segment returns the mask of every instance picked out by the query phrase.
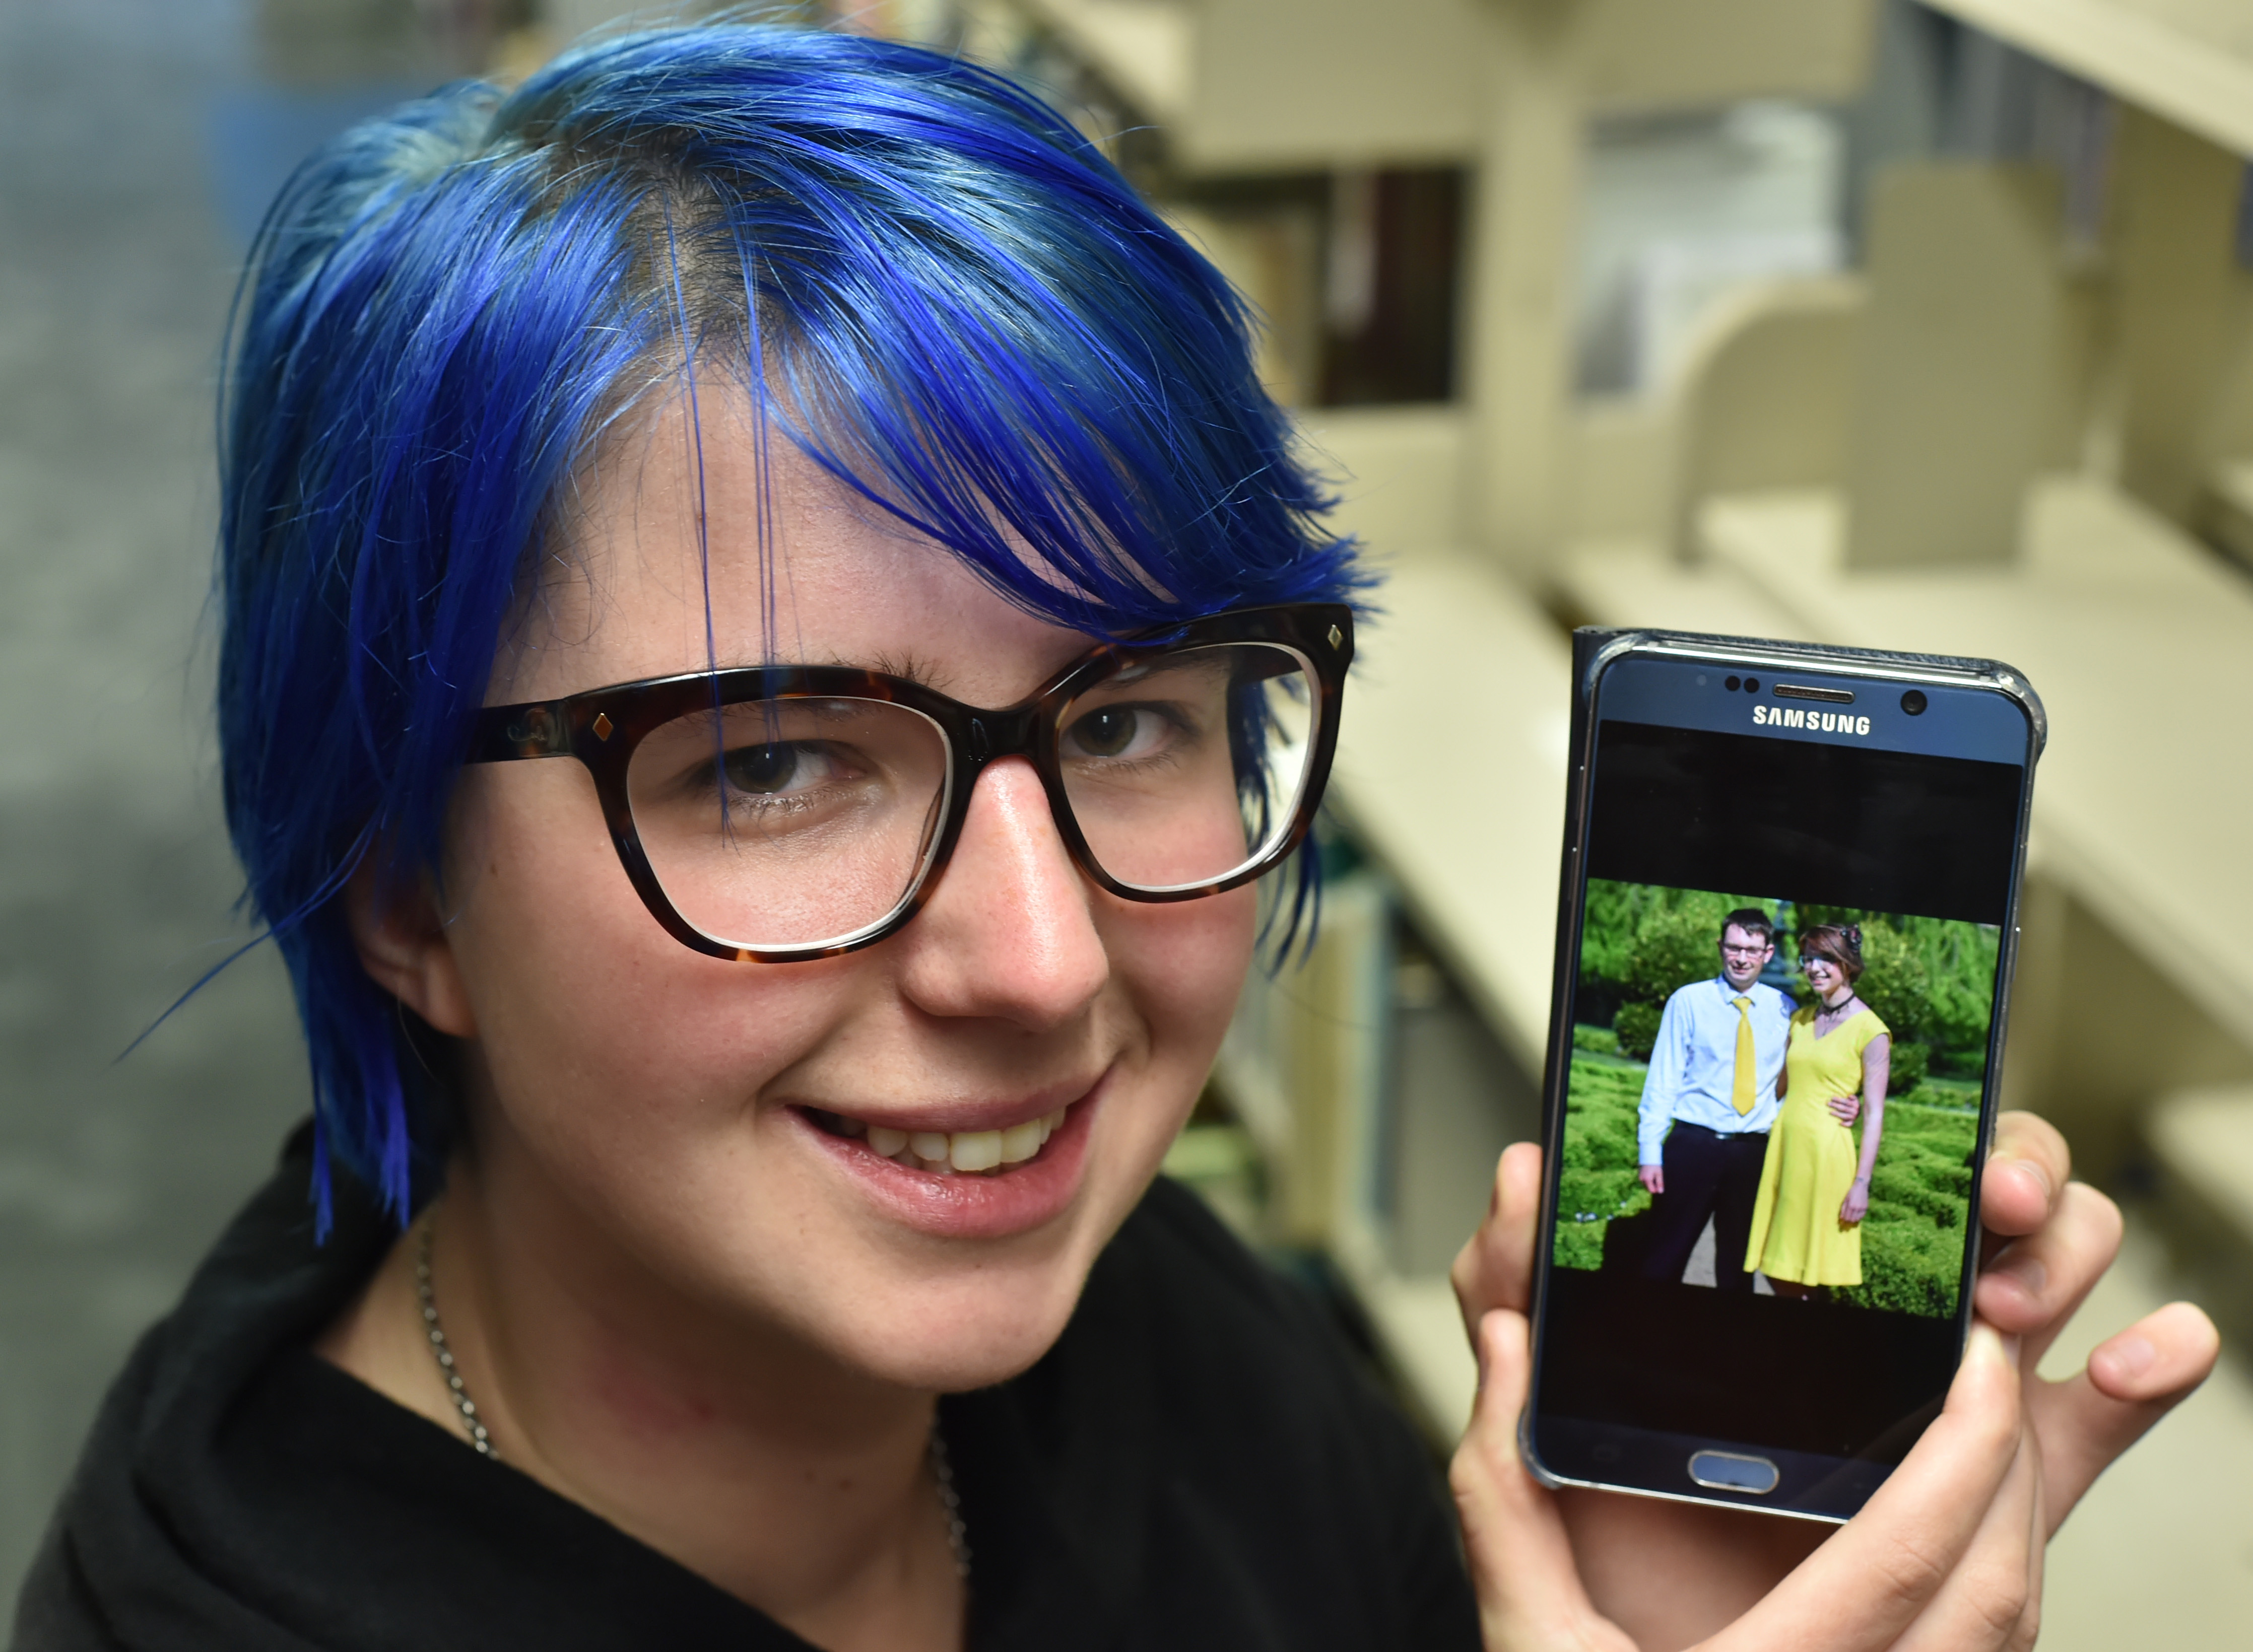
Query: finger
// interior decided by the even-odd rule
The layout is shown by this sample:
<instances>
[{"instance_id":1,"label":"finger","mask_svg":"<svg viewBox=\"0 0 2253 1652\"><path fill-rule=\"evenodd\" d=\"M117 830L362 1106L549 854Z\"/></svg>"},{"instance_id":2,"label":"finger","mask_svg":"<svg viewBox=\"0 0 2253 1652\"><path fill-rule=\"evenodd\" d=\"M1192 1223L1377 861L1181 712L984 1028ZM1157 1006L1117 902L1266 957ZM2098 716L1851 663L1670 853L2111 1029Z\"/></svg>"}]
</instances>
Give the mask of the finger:
<instances>
[{"instance_id":1,"label":"finger","mask_svg":"<svg viewBox=\"0 0 2253 1652\"><path fill-rule=\"evenodd\" d=\"M2030 1112L2015 1111L2001 1113L1981 1186L1981 1222L1991 1232L2014 1236L2033 1232L2047 1220L2056 1199L2069 1180L2071 1161L2065 1139L2047 1121Z\"/></svg>"},{"instance_id":2,"label":"finger","mask_svg":"<svg viewBox=\"0 0 2253 1652\"><path fill-rule=\"evenodd\" d=\"M1822 1646L1828 1652L1863 1652L1889 1647L1933 1604L1978 1534L2015 1463L2022 1429L2019 1377L2012 1353L1994 1328L1977 1321L1943 1412L1866 1506L1736 1626L1715 1649Z\"/></svg>"},{"instance_id":3,"label":"finger","mask_svg":"<svg viewBox=\"0 0 2253 1652\"><path fill-rule=\"evenodd\" d=\"M1482 1316L1475 1335L1482 1376L1471 1423L1451 1462L1449 1475L1489 1652L1544 1652L1563 1648L1635 1652L1625 1635L1597 1614L1583 1586L1555 1500L1525 1467L1519 1450L1517 1427L1527 1394L1531 1364L1528 1321L1521 1313L1499 1308Z\"/></svg>"},{"instance_id":4,"label":"finger","mask_svg":"<svg viewBox=\"0 0 2253 1652\"><path fill-rule=\"evenodd\" d=\"M1740 1508L1691 1505L1588 1489L1559 1488L1555 1498L1580 1565L1582 1583L1595 1607L1642 1647L1678 1647L1717 1635L1754 1608L1782 1579L1833 1534L1835 1528Z\"/></svg>"},{"instance_id":5,"label":"finger","mask_svg":"<svg viewBox=\"0 0 2253 1652\"><path fill-rule=\"evenodd\" d=\"M2037 1383L2028 1398L2029 1412L2041 1448L2049 1527L2054 1531L2108 1466L2206 1379L2214 1368L2221 1344L2212 1321L2196 1307L2181 1301L2161 1308L2097 1347L2082 1372L2059 1383Z\"/></svg>"},{"instance_id":6,"label":"finger","mask_svg":"<svg viewBox=\"0 0 2253 1652\"><path fill-rule=\"evenodd\" d=\"M1976 1310L2006 1334L2026 1338L2025 1367L2033 1370L2113 1261L2121 1242L2123 1225L2118 1208L2104 1195L2082 1182L2066 1184L2047 1222L2039 1230L2010 1242L1992 1258L1974 1285Z\"/></svg>"},{"instance_id":7,"label":"finger","mask_svg":"<svg viewBox=\"0 0 2253 1652\"><path fill-rule=\"evenodd\" d=\"M1533 1244L1540 1201L1542 1153L1537 1143L1517 1143L1505 1150L1498 1161L1488 1216L1460 1251L1451 1270L1451 1279L1474 1347L1479 1344L1478 1325L1488 1312L1502 1307L1523 1313L1530 1305Z\"/></svg>"},{"instance_id":8,"label":"finger","mask_svg":"<svg viewBox=\"0 0 2253 1652\"><path fill-rule=\"evenodd\" d=\"M1971 1652L1976 1648L2020 1652L2033 1646L2039 1622L2042 1558L2047 1531L2042 1516L2039 1446L2023 1430L2010 1469L1970 1546L1927 1608L1895 1644L1895 1652Z\"/></svg>"}]
</instances>

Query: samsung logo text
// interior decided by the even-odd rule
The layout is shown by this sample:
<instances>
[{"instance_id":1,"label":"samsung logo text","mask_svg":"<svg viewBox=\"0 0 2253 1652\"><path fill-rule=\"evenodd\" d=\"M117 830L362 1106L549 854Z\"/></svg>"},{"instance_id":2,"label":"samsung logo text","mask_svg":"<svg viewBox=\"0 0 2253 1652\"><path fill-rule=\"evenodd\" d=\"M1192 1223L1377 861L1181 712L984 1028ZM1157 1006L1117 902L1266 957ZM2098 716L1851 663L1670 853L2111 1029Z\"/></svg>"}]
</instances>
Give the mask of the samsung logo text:
<instances>
[{"instance_id":1,"label":"samsung logo text","mask_svg":"<svg viewBox=\"0 0 2253 1652\"><path fill-rule=\"evenodd\" d=\"M1755 725L1845 735L1867 736L1871 731L1871 719L1866 715L1816 711L1803 708L1757 705L1752 718Z\"/></svg>"}]
</instances>

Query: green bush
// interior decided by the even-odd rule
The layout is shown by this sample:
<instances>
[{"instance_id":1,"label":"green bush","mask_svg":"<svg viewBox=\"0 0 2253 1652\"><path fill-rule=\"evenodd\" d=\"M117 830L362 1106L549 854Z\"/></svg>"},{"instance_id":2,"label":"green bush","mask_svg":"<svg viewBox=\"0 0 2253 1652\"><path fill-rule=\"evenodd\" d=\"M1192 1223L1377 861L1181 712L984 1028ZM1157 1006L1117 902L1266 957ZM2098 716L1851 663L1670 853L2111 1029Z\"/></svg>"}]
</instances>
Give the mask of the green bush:
<instances>
[{"instance_id":1,"label":"green bush","mask_svg":"<svg viewBox=\"0 0 2253 1652\"><path fill-rule=\"evenodd\" d=\"M1605 1237L1610 1221L1647 1210L1650 1201L1637 1175L1636 1117L1644 1073L1636 1068L1604 1062L1575 1060L1572 1064L1567 1098L1567 1122L1559 1175L1559 1224L1552 1252L1556 1266L1592 1271L1601 1267Z\"/></svg>"},{"instance_id":2,"label":"green bush","mask_svg":"<svg viewBox=\"0 0 2253 1652\"><path fill-rule=\"evenodd\" d=\"M1619 1042L1616 1033L1609 1029L1576 1023L1573 1030L1573 1045L1576 1051L1603 1055L1615 1055L1619 1053Z\"/></svg>"},{"instance_id":3,"label":"green bush","mask_svg":"<svg viewBox=\"0 0 2253 1652\"><path fill-rule=\"evenodd\" d=\"M1643 1076L1640 1069L1577 1059L1572 1064L1567 1105L1568 1121L1562 1161L1566 1171L1623 1169L1632 1174L1637 1164L1636 1126Z\"/></svg>"},{"instance_id":4,"label":"green bush","mask_svg":"<svg viewBox=\"0 0 2253 1652\"><path fill-rule=\"evenodd\" d=\"M1922 961L1898 931L1887 923L1872 917L1862 922L1864 972L1856 983L1856 993L1878 1015L1898 1042L1915 1039L1932 1021L1929 975Z\"/></svg>"},{"instance_id":5,"label":"green bush","mask_svg":"<svg viewBox=\"0 0 2253 1652\"><path fill-rule=\"evenodd\" d=\"M1559 1223L1554 1246L1554 1263L1556 1266L1580 1271L1594 1272L1601 1269L1605 1224L1599 1223L1578 1223L1566 1220Z\"/></svg>"},{"instance_id":6,"label":"green bush","mask_svg":"<svg viewBox=\"0 0 2253 1652\"><path fill-rule=\"evenodd\" d=\"M1706 909L1720 907L1718 896L1704 901L1690 902L1646 920L1628 958L1626 984L1634 996L1660 1005L1682 985L1714 975L1719 970L1719 912Z\"/></svg>"},{"instance_id":7,"label":"green bush","mask_svg":"<svg viewBox=\"0 0 2253 1652\"><path fill-rule=\"evenodd\" d=\"M1622 1005L1615 1017L1614 1028L1618 1053L1637 1061L1648 1061L1654 1046L1662 1015L1661 1007L1646 1002L1636 1001Z\"/></svg>"},{"instance_id":8,"label":"green bush","mask_svg":"<svg viewBox=\"0 0 2253 1652\"><path fill-rule=\"evenodd\" d=\"M1969 1161L1976 1139L1977 1114L1908 1103L1889 1103L1862 1237L1863 1286L1838 1290L1838 1300L1875 1308L1945 1317L1956 1313L1971 1181Z\"/></svg>"},{"instance_id":9,"label":"green bush","mask_svg":"<svg viewBox=\"0 0 2253 1652\"><path fill-rule=\"evenodd\" d=\"M1650 1200L1634 1168L1609 1168L1599 1170L1567 1169L1559 1175L1559 1222L1575 1225L1606 1223L1617 1217L1634 1215L1649 1207Z\"/></svg>"},{"instance_id":10,"label":"green bush","mask_svg":"<svg viewBox=\"0 0 2253 1652\"><path fill-rule=\"evenodd\" d=\"M1936 1053L1934 1065L1939 1070L1976 1081L1984 1079L1988 1052L1984 1045L1968 1048L1941 1049Z\"/></svg>"},{"instance_id":11,"label":"green bush","mask_svg":"<svg viewBox=\"0 0 2253 1652\"><path fill-rule=\"evenodd\" d=\"M1887 1091L1889 1095L1904 1097L1915 1091L1923 1083L1929 1072L1930 1050L1922 1044L1895 1041L1892 1046Z\"/></svg>"},{"instance_id":12,"label":"green bush","mask_svg":"<svg viewBox=\"0 0 2253 1652\"><path fill-rule=\"evenodd\" d=\"M1872 1308L1942 1318L1952 1317L1956 1310L1962 1253L1961 1235L1909 1222L1889 1222L1880 1219L1873 1204L1872 1216L1865 1221L1862 1244L1863 1286L1835 1290L1838 1300Z\"/></svg>"}]
</instances>

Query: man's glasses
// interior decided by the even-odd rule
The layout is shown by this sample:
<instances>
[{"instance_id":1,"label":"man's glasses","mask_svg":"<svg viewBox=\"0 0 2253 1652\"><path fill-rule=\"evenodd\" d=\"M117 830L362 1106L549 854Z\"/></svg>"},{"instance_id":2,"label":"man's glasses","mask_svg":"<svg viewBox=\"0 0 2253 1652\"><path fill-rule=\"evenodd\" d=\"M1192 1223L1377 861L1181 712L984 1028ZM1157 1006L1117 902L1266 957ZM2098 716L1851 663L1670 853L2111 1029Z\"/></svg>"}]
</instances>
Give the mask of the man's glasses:
<instances>
[{"instance_id":1,"label":"man's glasses","mask_svg":"<svg viewBox=\"0 0 2253 1652\"><path fill-rule=\"evenodd\" d=\"M1137 902L1181 902L1236 889L1278 866L1304 837L1329 773L1352 638L1351 612L1341 604L1301 604L1229 612L1090 652L1019 705L996 710L971 707L908 680L844 666L748 668L642 680L551 701L486 708L478 715L470 762L575 756L591 771L611 838L627 875L655 919L684 944L713 957L774 963L843 953L886 938L914 916L955 847L979 773L995 758L1022 755L1041 776L1059 835L1082 872L1109 893Z\"/></svg>"},{"instance_id":2,"label":"man's glasses","mask_svg":"<svg viewBox=\"0 0 2253 1652\"><path fill-rule=\"evenodd\" d=\"M1751 946L1733 946L1724 944L1721 948L1723 955L1730 958L1750 958L1761 957L1771 949L1768 944Z\"/></svg>"}]
</instances>

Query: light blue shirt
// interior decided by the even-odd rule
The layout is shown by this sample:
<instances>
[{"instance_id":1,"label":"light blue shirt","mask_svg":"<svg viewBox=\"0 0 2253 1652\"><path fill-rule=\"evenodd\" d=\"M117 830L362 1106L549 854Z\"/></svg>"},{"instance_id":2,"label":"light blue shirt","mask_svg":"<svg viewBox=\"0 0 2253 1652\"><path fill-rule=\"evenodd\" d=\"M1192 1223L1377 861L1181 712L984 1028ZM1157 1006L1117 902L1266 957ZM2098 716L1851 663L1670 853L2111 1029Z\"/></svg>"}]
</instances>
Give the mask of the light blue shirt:
<instances>
[{"instance_id":1,"label":"light blue shirt","mask_svg":"<svg viewBox=\"0 0 2253 1652\"><path fill-rule=\"evenodd\" d=\"M1733 1104L1736 1042L1741 1019L1733 1000L1740 995L1720 976L1678 988L1664 1008L1639 1107L1638 1147L1641 1164L1663 1163L1662 1144L1673 1121L1686 1121L1723 1134L1768 1133L1781 1108L1775 1089L1785 1059L1793 1001L1783 993L1757 980L1745 989L1754 1033L1755 1103L1749 1113L1739 1114Z\"/></svg>"}]
</instances>

